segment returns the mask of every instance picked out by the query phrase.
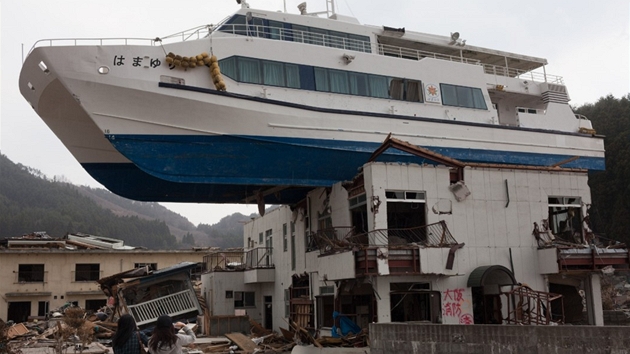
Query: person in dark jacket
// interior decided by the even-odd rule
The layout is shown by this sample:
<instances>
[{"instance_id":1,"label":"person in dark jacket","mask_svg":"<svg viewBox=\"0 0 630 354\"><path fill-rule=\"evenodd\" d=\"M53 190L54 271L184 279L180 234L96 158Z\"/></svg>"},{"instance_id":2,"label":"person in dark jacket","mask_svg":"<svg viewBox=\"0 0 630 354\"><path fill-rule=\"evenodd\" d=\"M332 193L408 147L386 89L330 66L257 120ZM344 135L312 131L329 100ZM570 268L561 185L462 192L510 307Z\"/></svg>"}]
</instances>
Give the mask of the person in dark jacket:
<instances>
[{"instance_id":1,"label":"person in dark jacket","mask_svg":"<svg viewBox=\"0 0 630 354\"><path fill-rule=\"evenodd\" d=\"M148 343L148 337L142 332L138 330L134 319L130 314L125 314L119 318L116 332L112 338L112 346L114 354L136 354L140 353L140 345L146 346Z\"/></svg>"}]
</instances>

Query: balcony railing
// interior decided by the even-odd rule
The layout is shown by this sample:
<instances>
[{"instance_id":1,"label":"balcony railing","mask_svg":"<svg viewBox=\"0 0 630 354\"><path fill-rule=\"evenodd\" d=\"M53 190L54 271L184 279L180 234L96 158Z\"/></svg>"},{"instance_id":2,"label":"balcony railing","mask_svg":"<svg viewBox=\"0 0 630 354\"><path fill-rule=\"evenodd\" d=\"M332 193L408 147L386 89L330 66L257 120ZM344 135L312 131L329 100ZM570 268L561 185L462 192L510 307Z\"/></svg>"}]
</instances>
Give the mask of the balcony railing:
<instances>
[{"instance_id":1,"label":"balcony railing","mask_svg":"<svg viewBox=\"0 0 630 354\"><path fill-rule=\"evenodd\" d=\"M339 247L345 247L350 245L349 240L354 231L354 227L333 227L309 233L306 240L306 252L309 252L319 250L324 253Z\"/></svg>"},{"instance_id":2,"label":"balcony railing","mask_svg":"<svg viewBox=\"0 0 630 354\"><path fill-rule=\"evenodd\" d=\"M414 244L426 247L448 247L458 244L452 235L444 221L439 222L418 227L402 229L384 229L374 230L367 233L352 236L347 239L351 244L362 244L372 246L402 246Z\"/></svg>"},{"instance_id":3,"label":"balcony railing","mask_svg":"<svg viewBox=\"0 0 630 354\"><path fill-rule=\"evenodd\" d=\"M153 322L161 315L166 314L172 317L198 311L195 292L191 290L185 290L176 293L138 304L127 306L128 311L134 318L138 326Z\"/></svg>"},{"instance_id":4,"label":"balcony railing","mask_svg":"<svg viewBox=\"0 0 630 354\"><path fill-rule=\"evenodd\" d=\"M246 262L246 269L263 268L270 268L274 267L273 256L273 248L269 247L258 247L248 251L245 258Z\"/></svg>"},{"instance_id":5,"label":"balcony railing","mask_svg":"<svg viewBox=\"0 0 630 354\"><path fill-rule=\"evenodd\" d=\"M262 268L274 268L273 255L273 248L269 247L259 247L246 251L221 251L212 253L204 256L204 262L208 271L229 271Z\"/></svg>"}]
</instances>

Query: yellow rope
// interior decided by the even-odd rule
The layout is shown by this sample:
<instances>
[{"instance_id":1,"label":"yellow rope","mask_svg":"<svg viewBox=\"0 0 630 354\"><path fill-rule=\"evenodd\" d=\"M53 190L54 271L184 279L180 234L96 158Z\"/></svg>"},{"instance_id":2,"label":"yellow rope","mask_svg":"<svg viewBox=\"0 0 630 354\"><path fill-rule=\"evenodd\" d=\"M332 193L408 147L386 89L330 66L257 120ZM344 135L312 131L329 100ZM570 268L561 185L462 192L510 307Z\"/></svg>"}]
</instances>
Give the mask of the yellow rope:
<instances>
[{"instance_id":1,"label":"yellow rope","mask_svg":"<svg viewBox=\"0 0 630 354\"><path fill-rule=\"evenodd\" d=\"M178 67L184 68L184 70L205 66L209 68L212 79L216 89L220 91L226 91L226 86L222 77L219 66L217 57L213 55L211 56L206 52L190 57L185 57L169 52L166 57L166 61L171 69Z\"/></svg>"}]
</instances>

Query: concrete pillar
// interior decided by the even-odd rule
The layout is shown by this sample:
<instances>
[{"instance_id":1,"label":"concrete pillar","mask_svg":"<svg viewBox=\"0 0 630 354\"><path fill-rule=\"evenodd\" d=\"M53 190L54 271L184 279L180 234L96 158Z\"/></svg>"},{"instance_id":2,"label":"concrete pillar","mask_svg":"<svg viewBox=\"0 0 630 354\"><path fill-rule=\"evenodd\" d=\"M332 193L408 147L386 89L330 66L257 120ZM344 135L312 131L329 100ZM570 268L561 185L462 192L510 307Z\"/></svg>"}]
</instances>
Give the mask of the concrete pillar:
<instances>
[{"instance_id":1,"label":"concrete pillar","mask_svg":"<svg viewBox=\"0 0 630 354\"><path fill-rule=\"evenodd\" d=\"M378 323L391 323L391 317L390 282L387 277L374 277L374 286L379 297L377 297L377 317Z\"/></svg>"},{"instance_id":2,"label":"concrete pillar","mask_svg":"<svg viewBox=\"0 0 630 354\"><path fill-rule=\"evenodd\" d=\"M587 313L589 325L604 326L601 290L601 283L600 274L588 274L584 282L585 286L584 287L586 297Z\"/></svg>"}]
</instances>

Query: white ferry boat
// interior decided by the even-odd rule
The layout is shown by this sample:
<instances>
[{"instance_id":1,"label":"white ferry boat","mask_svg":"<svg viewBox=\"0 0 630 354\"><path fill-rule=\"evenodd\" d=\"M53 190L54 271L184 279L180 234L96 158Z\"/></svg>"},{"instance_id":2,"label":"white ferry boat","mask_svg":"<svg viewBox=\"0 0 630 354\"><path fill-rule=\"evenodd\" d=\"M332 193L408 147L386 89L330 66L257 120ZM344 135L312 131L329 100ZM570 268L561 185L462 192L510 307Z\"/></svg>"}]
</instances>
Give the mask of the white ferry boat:
<instances>
[{"instance_id":1,"label":"white ferry boat","mask_svg":"<svg viewBox=\"0 0 630 354\"><path fill-rule=\"evenodd\" d=\"M205 26L172 36L147 40L47 40L38 42L25 61L20 78L21 93L90 174L114 192L133 199L150 200L225 202L245 202L260 187L277 192L265 194L265 202L291 202L307 187L331 185L340 180L351 179L388 135L465 162L562 167L595 170L604 170L604 138L595 134L588 119L575 115L568 104L569 95L561 77L545 73L545 59L473 46L460 39L457 33L443 36L408 31L403 28L362 25L355 19L328 11L324 18L307 12L305 3L300 6L301 15L252 9L242 0L240 9L217 26ZM389 150L379 156L379 161L428 162L404 152Z\"/></svg>"}]
</instances>

